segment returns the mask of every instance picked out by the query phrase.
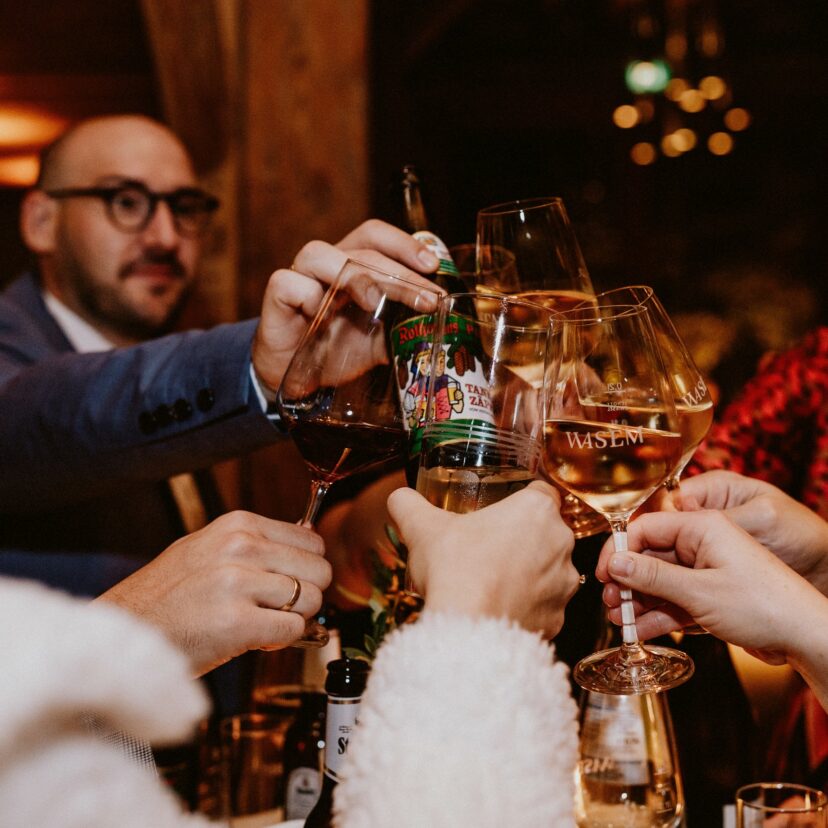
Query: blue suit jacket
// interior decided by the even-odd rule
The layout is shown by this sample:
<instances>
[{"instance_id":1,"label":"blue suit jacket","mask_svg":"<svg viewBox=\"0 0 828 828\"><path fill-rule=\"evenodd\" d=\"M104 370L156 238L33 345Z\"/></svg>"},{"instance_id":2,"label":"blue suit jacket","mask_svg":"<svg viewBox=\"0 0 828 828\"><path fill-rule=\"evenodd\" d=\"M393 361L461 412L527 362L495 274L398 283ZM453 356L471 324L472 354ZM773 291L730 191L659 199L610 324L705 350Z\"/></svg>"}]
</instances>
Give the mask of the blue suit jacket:
<instances>
[{"instance_id":1,"label":"blue suit jacket","mask_svg":"<svg viewBox=\"0 0 828 828\"><path fill-rule=\"evenodd\" d=\"M36 276L19 277L0 296L0 551L0 570L15 571L16 552L56 555L55 562L67 561L67 575L86 566L99 570L94 554L125 556L139 564L153 557L183 532L165 479L176 473L200 469L275 441L280 434L262 411L249 377L250 351L256 320L166 336L140 345L104 353L76 354L45 307ZM103 580L114 581L124 574L120 569Z\"/></svg>"}]
</instances>

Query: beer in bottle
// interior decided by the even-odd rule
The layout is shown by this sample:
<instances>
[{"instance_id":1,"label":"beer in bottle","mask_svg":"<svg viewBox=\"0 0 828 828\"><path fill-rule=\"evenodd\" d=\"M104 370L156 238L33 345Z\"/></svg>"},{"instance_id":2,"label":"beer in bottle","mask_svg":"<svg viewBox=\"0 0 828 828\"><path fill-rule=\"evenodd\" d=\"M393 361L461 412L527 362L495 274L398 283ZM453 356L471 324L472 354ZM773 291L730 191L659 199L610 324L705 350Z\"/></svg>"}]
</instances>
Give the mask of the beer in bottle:
<instances>
[{"instance_id":1,"label":"beer in bottle","mask_svg":"<svg viewBox=\"0 0 828 828\"><path fill-rule=\"evenodd\" d=\"M351 734L358 718L361 698L370 668L367 662L357 659L342 658L329 663L326 683L327 703L325 730L325 768L321 792L315 806L305 821L305 828L326 828L332 825L333 792L338 782Z\"/></svg>"},{"instance_id":2,"label":"beer in bottle","mask_svg":"<svg viewBox=\"0 0 828 828\"><path fill-rule=\"evenodd\" d=\"M409 431L409 448L405 475L410 486L416 486L423 431L427 417L428 391L431 362L432 337L436 314L417 314L396 325L390 333L405 428ZM435 283L449 293L466 293L469 289L462 280L445 243L429 229L418 176L413 165L406 165L402 170L401 197L404 227L439 259L439 265L432 277ZM475 321L474 303L470 302L462 310L462 316L456 316L457 332L446 356L446 373L453 372L457 384L467 383L477 388L487 388L482 362L483 353ZM484 420L491 424L492 418L487 412L454 411L451 420Z\"/></svg>"}]
</instances>

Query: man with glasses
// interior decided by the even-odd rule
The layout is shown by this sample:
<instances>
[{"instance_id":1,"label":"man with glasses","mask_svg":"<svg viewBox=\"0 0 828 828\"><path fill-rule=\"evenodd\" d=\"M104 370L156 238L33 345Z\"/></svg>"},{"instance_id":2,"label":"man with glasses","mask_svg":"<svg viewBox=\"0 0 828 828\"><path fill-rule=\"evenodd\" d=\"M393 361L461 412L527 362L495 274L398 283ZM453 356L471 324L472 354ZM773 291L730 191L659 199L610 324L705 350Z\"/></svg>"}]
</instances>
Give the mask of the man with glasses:
<instances>
[{"instance_id":1,"label":"man with glasses","mask_svg":"<svg viewBox=\"0 0 828 828\"><path fill-rule=\"evenodd\" d=\"M217 462L274 442L281 435L267 404L315 307L349 255L415 278L436 268L437 260L406 233L378 221L367 221L336 245L314 240L301 248L290 269L276 271L267 285L260 318L200 331L170 333L195 279L203 233L219 202L199 187L188 155L178 138L163 125L144 116L110 116L77 123L44 152L39 180L22 201L20 232L37 261L36 270L17 279L0 296L0 572L31 576L81 594L97 595L220 511L203 470ZM317 543L296 538L310 530L278 523L261 543L308 549ZM271 598L274 605L288 604L295 592L294 578L284 579L284 595Z\"/></svg>"}]
</instances>

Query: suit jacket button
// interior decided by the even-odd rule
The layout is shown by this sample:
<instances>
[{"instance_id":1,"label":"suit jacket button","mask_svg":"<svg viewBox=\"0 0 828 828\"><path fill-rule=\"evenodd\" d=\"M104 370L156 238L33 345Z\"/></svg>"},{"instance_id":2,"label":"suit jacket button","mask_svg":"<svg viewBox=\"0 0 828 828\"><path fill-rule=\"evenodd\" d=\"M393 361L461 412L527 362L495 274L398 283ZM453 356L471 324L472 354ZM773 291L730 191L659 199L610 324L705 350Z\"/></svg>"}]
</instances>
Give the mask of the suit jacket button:
<instances>
[{"instance_id":1,"label":"suit jacket button","mask_svg":"<svg viewBox=\"0 0 828 828\"><path fill-rule=\"evenodd\" d=\"M196 394L196 404L199 410L203 412L209 411L213 406L215 402L215 396L212 390L208 388L203 388Z\"/></svg>"},{"instance_id":2,"label":"suit jacket button","mask_svg":"<svg viewBox=\"0 0 828 828\"><path fill-rule=\"evenodd\" d=\"M149 435L153 433L157 430L157 423L154 416L151 412L145 411L140 414L138 421L139 427L142 433Z\"/></svg>"},{"instance_id":3,"label":"suit jacket button","mask_svg":"<svg viewBox=\"0 0 828 828\"><path fill-rule=\"evenodd\" d=\"M156 423L161 427L168 426L173 420L172 412L169 406L161 404L153 412Z\"/></svg>"},{"instance_id":4,"label":"suit jacket button","mask_svg":"<svg viewBox=\"0 0 828 828\"><path fill-rule=\"evenodd\" d=\"M174 404L172 408L173 417L178 421L183 421L190 418L194 412L191 404L186 399L180 398Z\"/></svg>"}]
</instances>

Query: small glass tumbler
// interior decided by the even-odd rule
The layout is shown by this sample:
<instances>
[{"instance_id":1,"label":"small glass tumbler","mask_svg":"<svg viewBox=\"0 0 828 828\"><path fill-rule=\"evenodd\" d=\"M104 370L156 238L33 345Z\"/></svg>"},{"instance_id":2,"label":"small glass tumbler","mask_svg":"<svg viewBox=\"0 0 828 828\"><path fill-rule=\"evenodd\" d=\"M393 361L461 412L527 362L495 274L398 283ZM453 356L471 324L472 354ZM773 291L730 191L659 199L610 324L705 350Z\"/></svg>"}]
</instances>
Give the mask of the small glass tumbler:
<instances>
[{"instance_id":1,"label":"small glass tumbler","mask_svg":"<svg viewBox=\"0 0 828 828\"><path fill-rule=\"evenodd\" d=\"M827 824L828 800L822 791L799 784L775 782L761 782L740 787L736 793L736 828L810 828L824 828Z\"/></svg>"}]
</instances>

